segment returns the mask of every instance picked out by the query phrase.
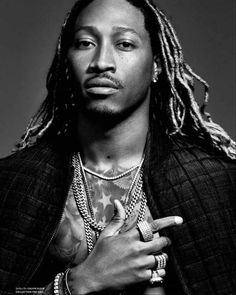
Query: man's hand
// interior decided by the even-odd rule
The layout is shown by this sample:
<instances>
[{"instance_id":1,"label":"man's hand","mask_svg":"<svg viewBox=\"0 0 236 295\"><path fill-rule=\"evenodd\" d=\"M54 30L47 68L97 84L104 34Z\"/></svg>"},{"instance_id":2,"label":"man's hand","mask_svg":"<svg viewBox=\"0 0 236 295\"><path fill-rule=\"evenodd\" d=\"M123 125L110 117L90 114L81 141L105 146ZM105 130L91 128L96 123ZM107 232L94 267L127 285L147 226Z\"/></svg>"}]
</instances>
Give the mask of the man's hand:
<instances>
[{"instance_id":1,"label":"man's hand","mask_svg":"<svg viewBox=\"0 0 236 295\"><path fill-rule=\"evenodd\" d=\"M149 280L151 276L151 269L155 267L155 259L153 255L161 251L164 247L168 246L172 243L169 238L159 236L158 231L167 227L182 224L182 217L172 216L160 219L154 220L150 225L154 234L153 240L148 242L141 241L139 232L136 227L126 232L118 233L124 224L125 216L125 210L119 201L115 201L115 205L116 213L111 221L101 234L93 250L84 262L77 266L71 269L69 277L69 286L73 295L79 295L106 290L121 290L129 285Z\"/></svg>"}]
</instances>

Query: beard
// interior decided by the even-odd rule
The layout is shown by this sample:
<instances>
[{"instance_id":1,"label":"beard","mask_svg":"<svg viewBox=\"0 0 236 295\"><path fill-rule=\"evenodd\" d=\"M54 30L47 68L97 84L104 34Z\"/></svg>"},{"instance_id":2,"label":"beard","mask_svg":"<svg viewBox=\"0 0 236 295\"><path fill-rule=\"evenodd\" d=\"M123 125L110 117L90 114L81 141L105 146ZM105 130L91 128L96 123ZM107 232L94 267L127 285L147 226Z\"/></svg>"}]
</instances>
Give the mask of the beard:
<instances>
[{"instance_id":1,"label":"beard","mask_svg":"<svg viewBox=\"0 0 236 295\"><path fill-rule=\"evenodd\" d=\"M82 99L80 99L78 105L78 113L81 114L86 117L92 123L102 125L107 128L112 128L116 125L124 121L135 112L135 111L143 102L143 100L137 101L136 102L136 103L131 105L124 108L118 109L114 107L108 105L104 103L98 104L100 103L89 103L85 101Z\"/></svg>"},{"instance_id":2,"label":"beard","mask_svg":"<svg viewBox=\"0 0 236 295\"><path fill-rule=\"evenodd\" d=\"M126 119L131 114L131 110L127 109L123 110L116 110L112 108L105 105L99 106L92 106L88 105L80 104L79 108L79 112L82 112L89 120L95 124L97 124L104 125L108 127L112 127L118 124Z\"/></svg>"}]
</instances>

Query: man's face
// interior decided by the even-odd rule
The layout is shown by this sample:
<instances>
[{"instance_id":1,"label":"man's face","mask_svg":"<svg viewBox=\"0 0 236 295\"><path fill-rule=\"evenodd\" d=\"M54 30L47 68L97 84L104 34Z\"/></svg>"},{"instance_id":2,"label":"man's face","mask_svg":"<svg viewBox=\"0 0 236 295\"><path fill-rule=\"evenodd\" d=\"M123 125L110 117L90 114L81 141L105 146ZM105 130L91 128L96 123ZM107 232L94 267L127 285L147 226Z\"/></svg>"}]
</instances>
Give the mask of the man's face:
<instances>
[{"instance_id":1,"label":"man's face","mask_svg":"<svg viewBox=\"0 0 236 295\"><path fill-rule=\"evenodd\" d=\"M78 16L76 23L73 43L68 52L68 58L74 73L76 92L78 90L79 102L82 109L96 114L117 115L132 112L144 104L149 102L150 83L151 83L153 71L153 56L149 34L145 28L144 21L144 17L141 11L129 3L125 0L93 0Z\"/></svg>"}]
</instances>

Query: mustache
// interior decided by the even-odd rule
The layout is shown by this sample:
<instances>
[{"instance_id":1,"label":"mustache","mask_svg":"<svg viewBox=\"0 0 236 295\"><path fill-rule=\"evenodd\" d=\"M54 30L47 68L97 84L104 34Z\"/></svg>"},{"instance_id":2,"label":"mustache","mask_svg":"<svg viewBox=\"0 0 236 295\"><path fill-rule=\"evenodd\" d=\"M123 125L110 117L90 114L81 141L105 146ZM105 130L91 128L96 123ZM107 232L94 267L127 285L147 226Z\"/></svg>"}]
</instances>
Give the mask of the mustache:
<instances>
[{"instance_id":1,"label":"mustache","mask_svg":"<svg viewBox=\"0 0 236 295\"><path fill-rule=\"evenodd\" d=\"M88 82L93 79L96 78L105 78L109 80L114 83L117 87L118 88L124 88L124 85L122 81L118 79L111 76L110 74L106 73L101 73L101 74L94 76L88 79L86 82Z\"/></svg>"}]
</instances>

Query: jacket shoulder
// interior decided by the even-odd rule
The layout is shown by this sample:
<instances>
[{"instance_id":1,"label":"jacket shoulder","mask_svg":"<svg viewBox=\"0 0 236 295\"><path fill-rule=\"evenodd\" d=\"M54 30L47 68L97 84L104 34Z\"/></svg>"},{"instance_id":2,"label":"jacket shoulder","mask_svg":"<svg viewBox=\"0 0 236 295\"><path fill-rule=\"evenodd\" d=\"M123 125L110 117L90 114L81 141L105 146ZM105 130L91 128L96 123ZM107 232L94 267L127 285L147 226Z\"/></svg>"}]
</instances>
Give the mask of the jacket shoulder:
<instances>
[{"instance_id":1,"label":"jacket shoulder","mask_svg":"<svg viewBox=\"0 0 236 295\"><path fill-rule=\"evenodd\" d=\"M193 142L186 140L181 139L173 142L173 146L166 164L172 176L178 173L178 181L182 174L191 181L194 181L194 179L203 180L211 179L216 183L219 179L223 183L227 183L232 185L235 189L236 183L236 161L229 158L219 152L201 146ZM172 175L171 170L173 173Z\"/></svg>"},{"instance_id":2,"label":"jacket shoulder","mask_svg":"<svg viewBox=\"0 0 236 295\"><path fill-rule=\"evenodd\" d=\"M8 170L19 170L32 168L33 169L37 168L42 165L49 165L57 167L60 166L60 163L68 159L68 154L63 152L62 150L57 149L53 143L49 142L41 142L41 143L24 149L16 152L10 155L0 159L0 173L7 169Z\"/></svg>"}]
</instances>

